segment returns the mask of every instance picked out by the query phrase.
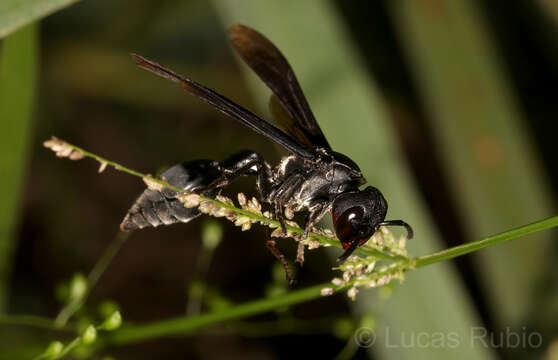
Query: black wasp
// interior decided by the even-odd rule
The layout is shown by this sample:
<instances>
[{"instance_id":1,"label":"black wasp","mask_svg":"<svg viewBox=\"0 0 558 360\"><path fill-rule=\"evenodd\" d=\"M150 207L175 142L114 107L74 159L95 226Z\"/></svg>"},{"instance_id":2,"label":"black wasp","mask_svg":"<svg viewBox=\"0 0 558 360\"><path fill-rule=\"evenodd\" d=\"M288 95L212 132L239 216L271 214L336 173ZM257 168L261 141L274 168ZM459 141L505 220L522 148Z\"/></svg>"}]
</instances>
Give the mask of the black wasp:
<instances>
[{"instance_id":1,"label":"black wasp","mask_svg":"<svg viewBox=\"0 0 558 360\"><path fill-rule=\"evenodd\" d=\"M172 185L190 191L214 196L238 177L252 175L256 177L257 187L261 200L272 205L275 217L280 222L285 233L285 214L307 211L304 227L307 233L327 212L331 210L336 233L345 250L338 260L343 261L359 246L363 245L381 226L404 226L407 230L409 239L413 234L411 227L402 220L386 220L387 202L379 190L370 186L362 190L358 188L366 182L358 166L348 157L332 150L313 115L291 67L278 49L265 37L251 28L241 25L233 25L230 30L232 44L242 58L273 92L270 103L271 110L283 131L223 96L159 64L135 54L131 54L138 66L177 83L186 91L257 132L270 138L287 149L291 154L283 158L274 169L255 151L246 151L237 153L222 161L202 160L189 161L172 167L161 174L162 178ZM185 208L176 197L176 192L169 189L158 191L146 189L129 210L121 225L122 230L128 231L149 226L167 225L178 222L188 222L201 214L197 208Z\"/></svg>"}]
</instances>

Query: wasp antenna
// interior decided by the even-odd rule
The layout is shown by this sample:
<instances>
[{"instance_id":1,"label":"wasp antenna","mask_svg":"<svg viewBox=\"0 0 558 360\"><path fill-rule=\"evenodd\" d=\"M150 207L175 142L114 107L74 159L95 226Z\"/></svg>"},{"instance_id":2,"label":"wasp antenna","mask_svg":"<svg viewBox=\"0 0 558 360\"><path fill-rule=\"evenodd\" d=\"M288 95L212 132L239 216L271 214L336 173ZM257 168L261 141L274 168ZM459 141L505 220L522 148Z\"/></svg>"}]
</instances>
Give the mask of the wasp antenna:
<instances>
[{"instance_id":1,"label":"wasp antenna","mask_svg":"<svg viewBox=\"0 0 558 360\"><path fill-rule=\"evenodd\" d=\"M407 239L412 239L414 234L414 232L411 226L405 222L401 220L388 220L390 221L385 221L378 224L378 226L402 226L406 228L407 232Z\"/></svg>"}]
</instances>

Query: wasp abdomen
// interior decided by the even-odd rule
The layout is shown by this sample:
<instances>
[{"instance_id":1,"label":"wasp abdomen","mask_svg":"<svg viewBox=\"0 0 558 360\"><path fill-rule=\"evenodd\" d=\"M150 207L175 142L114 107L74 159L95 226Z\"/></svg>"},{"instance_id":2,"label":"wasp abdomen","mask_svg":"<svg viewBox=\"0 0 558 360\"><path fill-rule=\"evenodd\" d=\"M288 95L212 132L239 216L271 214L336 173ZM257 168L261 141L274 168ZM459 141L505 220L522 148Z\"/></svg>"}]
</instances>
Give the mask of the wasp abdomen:
<instances>
[{"instance_id":1,"label":"wasp abdomen","mask_svg":"<svg viewBox=\"0 0 558 360\"><path fill-rule=\"evenodd\" d=\"M129 231L149 227L156 227L160 225L168 225L180 222L186 223L200 215L198 208L186 208L183 203L176 198L177 192L167 188L165 188L160 191L150 189L146 189L137 199L133 205L128 211L120 226L122 231ZM205 187L217 179L222 175L222 170L219 162L208 160L196 160L176 165L171 167L161 174L161 178L176 187L190 191L203 191ZM214 190L209 196L215 196L220 190Z\"/></svg>"}]
</instances>

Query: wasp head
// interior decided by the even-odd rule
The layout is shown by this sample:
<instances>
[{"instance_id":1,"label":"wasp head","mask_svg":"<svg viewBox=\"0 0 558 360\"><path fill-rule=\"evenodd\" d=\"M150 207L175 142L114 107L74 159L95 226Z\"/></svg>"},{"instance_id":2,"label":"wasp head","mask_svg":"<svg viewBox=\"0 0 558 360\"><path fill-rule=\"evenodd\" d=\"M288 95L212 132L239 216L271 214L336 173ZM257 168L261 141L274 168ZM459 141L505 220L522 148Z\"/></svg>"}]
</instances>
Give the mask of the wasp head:
<instances>
[{"instance_id":1,"label":"wasp head","mask_svg":"<svg viewBox=\"0 0 558 360\"><path fill-rule=\"evenodd\" d=\"M408 232L408 239L412 238L413 232L410 226L401 220L385 221L388 206L385 199L379 190L370 186L365 189L348 192L343 193L336 197L332 206L332 216L336 234L340 241L345 251L338 259L338 261L343 261L350 256L356 248L365 244L374 233L382 226L396 225L406 227Z\"/></svg>"}]
</instances>

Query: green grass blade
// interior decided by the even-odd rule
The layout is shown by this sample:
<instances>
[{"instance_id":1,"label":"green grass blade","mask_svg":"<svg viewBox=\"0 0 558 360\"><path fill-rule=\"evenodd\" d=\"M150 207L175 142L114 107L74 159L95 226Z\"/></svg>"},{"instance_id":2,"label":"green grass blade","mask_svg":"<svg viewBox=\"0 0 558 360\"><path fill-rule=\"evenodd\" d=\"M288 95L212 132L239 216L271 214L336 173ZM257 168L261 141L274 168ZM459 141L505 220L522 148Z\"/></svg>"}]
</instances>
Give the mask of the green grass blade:
<instances>
[{"instance_id":1,"label":"green grass blade","mask_svg":"<svg viewBox=\"0 0 558 360\"><path fill-rule=\"evenodd\" d=\"M431 3L418 1L389 1L394 20L426 107L442 157L450 174L450 180L471 239L479 238L551 215L554 204L527 131L524 127L518 104L503 71L504 65L499 60L488 30L473 0L446 0L433 7ZM533 298L533 291L542 272L549 265L547 254L551 233L536 234L534 246L528 242L514 243L501 248L484 251L475 256L479 278L488 296L488 303L496 321L501 327L523 325Z\"/></svg>"},{"instance_id":2,"label":"green grass blade","mask_svg":"<svg viewBox=\"0 0 558 360\"><path fill-rule=\"evenodd\" d=\"M350 156L357 162L372 185L380 187L390 204L389 218L404 218L415 227L417 238L410 243L411 254L429 253L441 247L439 240L406 168L401 161L402 157L396 145L392 128L379 96L360 63L342 24L328 2L318 1L293 1L267 2L254 0L242 2L242 7L238 2L229 0L215 0L216 7L227 26L237 23L243 23L257 29L274 41L283 52L293 66L324 132L335 149ZM359 294L355 307L359 315L376 314L380 330L389 328L396 333L411 329L430 333L447 330L457 332L464 341L458 349L438 348L409 348L387 349L379 343L373 348L385 358L391 357L401 359L445 359L449 358L490 359L490 351L484 348L468 346L469 328L479 321L450 263L444 263L409 275L408 279L381 308L377 304L377 298L372 290ZM254 94L268 94L260 85L256 85ZM251 84L257 81L254 75L250 75ZM263 95L260 102L265 102Z\"/></svg>"},{"instance_id":3,"label":"green grass blade","mask_svg":"<svg viewBox=\"0 0 558 360\"><path fill-rule=\"evenodd\" d=\"M8 293L7 288L11 271L12 259L15 244L14 239L15 235L14 231L17 223L19 212L20 191L22 184L26 167L26 158L29 141L31 119L34 99L37 62L37 29L36 25L30 25L15 33L3 41L1 50L0 65L0 165L4 175L0 178L0 231L0 313L5 311Z\"/></svg>"},{"instance_id":4,"label":"green grass blade","mask_svg":"<svg viewBox=\"0 0 558 360\"><path fill-rule=\"evenodd\" d=\"M41 18L51 14L72 4L79 0L2 0L0 3L0 39L6 36L16 30Z\"/></svg>"}]
</instances>

